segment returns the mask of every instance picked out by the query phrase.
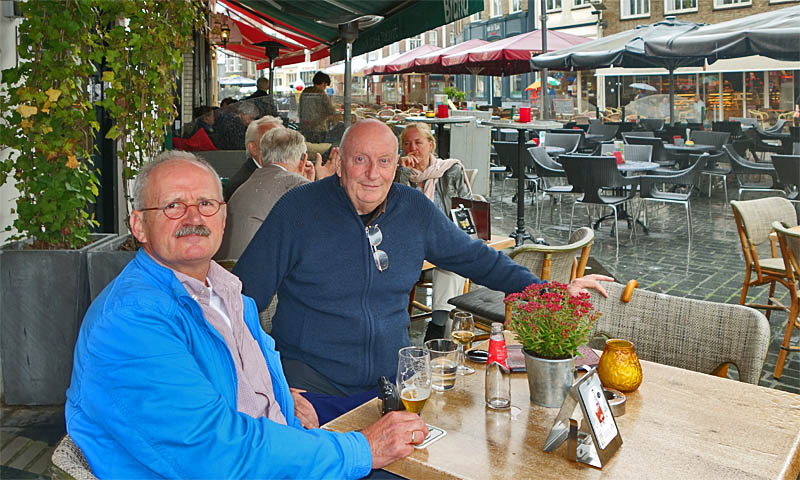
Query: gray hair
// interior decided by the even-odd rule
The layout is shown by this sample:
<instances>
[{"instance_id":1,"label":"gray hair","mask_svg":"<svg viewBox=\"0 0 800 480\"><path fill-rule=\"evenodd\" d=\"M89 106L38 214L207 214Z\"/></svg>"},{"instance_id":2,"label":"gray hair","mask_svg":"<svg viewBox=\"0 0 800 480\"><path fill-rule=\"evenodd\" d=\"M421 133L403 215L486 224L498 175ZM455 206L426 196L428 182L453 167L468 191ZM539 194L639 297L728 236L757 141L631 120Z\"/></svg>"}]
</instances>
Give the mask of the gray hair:
<instances>
[{"instance_id":1,"label":"gray hair","mask_svg":"<svg viewBox=\"0 0 800 480\"><path fill-rule=\"evenodd\" d=\"M358 125L368 123L374 123L383 126L388 129L389 133L392 133L388 126L382 122L376 119L369 118L360 120L349 127L344 133L341 139L340 143L341 159L346 157L347 150L350 146L347 141L350 133L353 128ZM391 135L394 140L395 148L394 150L397 154L399 147L397 137L393 134Z\"/></svg>"},{"instance_id":2,"label":"gray hair","mask_svg":"<svg viewBox=\"0 0 800 480\"><path fill-rule=\"evenodd\" d=\"M144 195L149 183L151 171L160 165L172 161L185 161L207 169L212 174L216 181L219 198L223 199L221 181L215 169L205 160L189 152L177 150L168 150L157 155L154 159L143 166L136 176L133 188L133 206L134 210L140 210L143 208L149 208L144 205L145 200Z\"/></svg>"},{"instance_id":3,"label":"gray hair","mask_svg":"<svg viewBox=\"0 0 800 480\"><path fill-rule=\"evenodd\" d=\"M246 145L252 142L259 143L259 134L260 126L272 123L279 127L283 126L282 119L272 116L267 115L255 120L254 120L248 125L245 136L245 145Z\"/></svg>"},{"instance_id":4,"label":"gray hair","mask_svg":"<svg viewBox=\"0 0 800 480\"><path fill-rule=\"evenodd\" d=\"M278 163L285 163L293 167L297 166L303 155L308 150L303 135L294 130L286 128L280 129L273 129L265 133L260 140L260 146L261 160L263 165Z\"/></svg>"}]
</instances>

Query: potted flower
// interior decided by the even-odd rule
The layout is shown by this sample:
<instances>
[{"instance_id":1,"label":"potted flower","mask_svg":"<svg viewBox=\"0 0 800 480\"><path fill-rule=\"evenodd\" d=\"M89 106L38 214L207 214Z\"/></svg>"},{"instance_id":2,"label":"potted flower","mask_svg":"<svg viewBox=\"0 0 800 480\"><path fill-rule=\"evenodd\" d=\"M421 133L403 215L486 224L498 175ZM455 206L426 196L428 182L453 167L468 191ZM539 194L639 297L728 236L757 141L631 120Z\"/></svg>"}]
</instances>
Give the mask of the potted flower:
<instances>
[{"instance_id":1,"label":"potted flower","mask_svg":"<svg viewBox=\"0 0 800 480\"><path fill-rule=\"evenodd\" d=\"M599 316L589 301L590 295L585 292L570 297L566 285L555 281L541 284L532 284L520 293L513 293L506 297L505 302L511 313L507 325L522 346L525 356L531 399L534 403L547 407L560 407L572 384L574 364L574 359L578 354L578 348L585 343L589 337L593 323Z\"/></svg>"}]
</instances>

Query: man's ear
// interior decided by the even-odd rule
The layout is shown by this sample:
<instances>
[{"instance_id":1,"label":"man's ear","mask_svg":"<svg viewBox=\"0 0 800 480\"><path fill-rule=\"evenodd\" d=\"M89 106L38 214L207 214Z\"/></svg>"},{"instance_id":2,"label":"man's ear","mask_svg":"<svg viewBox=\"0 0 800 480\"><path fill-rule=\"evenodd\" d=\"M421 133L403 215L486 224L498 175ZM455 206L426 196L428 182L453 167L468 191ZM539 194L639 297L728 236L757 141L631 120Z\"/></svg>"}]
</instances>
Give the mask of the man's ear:
<instances>
[{"instance_id":1,"label":"man's ear","mask_svg":"<svg viewBox=\"0 0 800 480\"><path fill-rule=\"evenodd\" d=\"M261 162L257 160L259 157L257 149L259 148L257 143L255 142L249 142L247 145L247 149L251 157L261 166Z\"/></svg>"},{"instance_id":2,"label":"man's ear","mask_svg":"<svg viewBox=\"0 0 800 480\"><path fill-rule=\"evenodd\" d=\"M147 243L147 237L146 232L144 226L144 212L135 210L131 211L130 222L131 231L135 238L142 244Z\"/></svg>"}]
</instances>

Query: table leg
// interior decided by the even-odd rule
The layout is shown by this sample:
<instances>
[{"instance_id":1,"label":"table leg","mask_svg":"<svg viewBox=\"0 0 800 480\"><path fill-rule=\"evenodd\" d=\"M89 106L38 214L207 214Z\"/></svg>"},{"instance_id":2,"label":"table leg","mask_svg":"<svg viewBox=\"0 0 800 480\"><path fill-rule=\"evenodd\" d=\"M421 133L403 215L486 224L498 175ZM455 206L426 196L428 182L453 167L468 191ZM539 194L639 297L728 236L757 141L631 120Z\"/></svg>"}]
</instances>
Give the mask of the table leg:
<instances>
[{"instance_id":1,"label":"table leg","mask_svg":"<svg viewBox=\"0 0 800 480\"><path fill-rule=\"evenodd\" d=\"M519 246L523 244L525 240L534 240L529 233L525 231L524 224L524 189L525 178L524 173L523 150L525 143L525 130L518 130L517 175L518 175L517 196L517 227L515 232L511 233L510 237L515 239L516 243L515 246Z\"/></svg>"}]
</instances>

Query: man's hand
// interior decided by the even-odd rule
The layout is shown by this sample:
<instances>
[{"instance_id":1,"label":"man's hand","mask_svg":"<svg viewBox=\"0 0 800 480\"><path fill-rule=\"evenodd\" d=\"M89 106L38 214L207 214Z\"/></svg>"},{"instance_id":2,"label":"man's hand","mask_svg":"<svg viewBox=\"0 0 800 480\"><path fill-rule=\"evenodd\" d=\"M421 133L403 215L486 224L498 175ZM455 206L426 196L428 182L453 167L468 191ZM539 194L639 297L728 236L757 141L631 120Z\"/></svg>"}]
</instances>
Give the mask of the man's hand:
<instances>
[{"instance_id":1,"label":"man's hand","mask_svg":"<svg viewBox=\"0 0 800 480\"><path fill-rule=\"evenodd\" d=\"M307 160L304 160L303 172L302 174L305 178L311 182L315 181L315 165L311 162Z\"/></svg>"},{"instance_id":2,"label":"man's hand","mask_svg":"<svg viewBox=\"0 0 800 480\"><path fill-rule=\"evenodd\" d=\"M592 274L580 278L576 278L569 283L567 290L570 296L578 294L588 288L594 289L607 298L608 294L600 283L602 281L615 281L612 277L602 275Z\"/></svg>"},{"instance_id":3,"label":"man's hand","mask_svg":"<svg viewBox=\"0 0 800 480\"><path fill-rule=\"evenodd\" d=\"M314 407L301 395L305 390L290 388L291 394L295 404L295 415L300 421L302 426L307 429L319 428L319 421Z\"/></svg>"},{"instance_id":4,"label":"man's hand","mask_svg":"<svg viewBox=\"0 0 800 480\"><path fill-rule=\"evenodd\" d=\"M399 459L410 455L414 450L413 445L422 443L427 434L427 427L418 415L405 411L394 411L384 416L361 431L367 439L371 449L373 461L372 468L376 469L381 468Z\"/></svg>"},{"instance_id":5,"label":"man's hand","mask_svg":"<svg viewBox=\"0 0 800 480\"><path fill-rule=\"evenodd\" d=\"M340 160L340 152L338 147L333 147L329 155L328 160L323 166L322 161L322 157L320 153L316 153L316 161L314 167L316 170L316 179L320 180L336 173L338 169Z\"/></svg>"}]
</instances>

